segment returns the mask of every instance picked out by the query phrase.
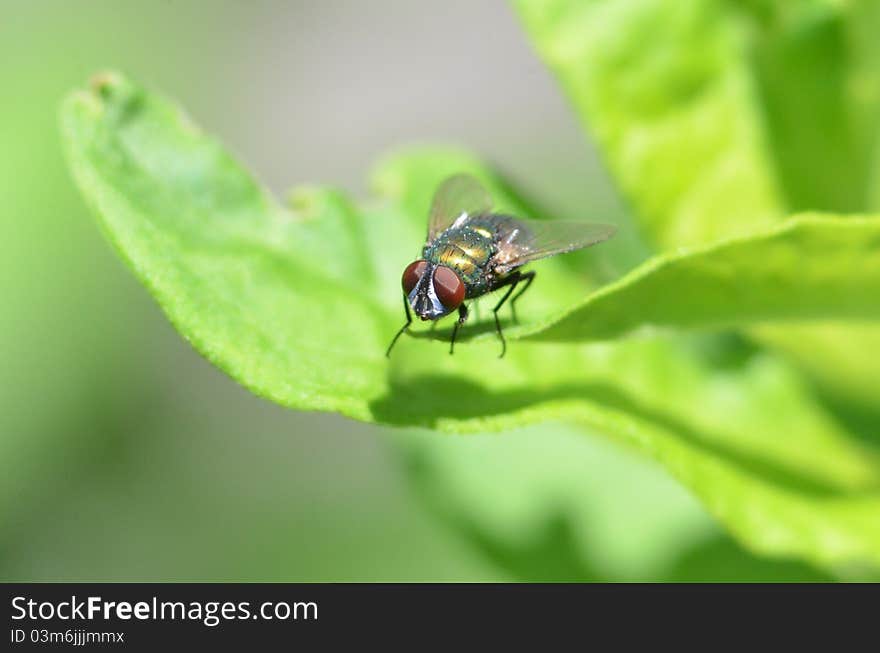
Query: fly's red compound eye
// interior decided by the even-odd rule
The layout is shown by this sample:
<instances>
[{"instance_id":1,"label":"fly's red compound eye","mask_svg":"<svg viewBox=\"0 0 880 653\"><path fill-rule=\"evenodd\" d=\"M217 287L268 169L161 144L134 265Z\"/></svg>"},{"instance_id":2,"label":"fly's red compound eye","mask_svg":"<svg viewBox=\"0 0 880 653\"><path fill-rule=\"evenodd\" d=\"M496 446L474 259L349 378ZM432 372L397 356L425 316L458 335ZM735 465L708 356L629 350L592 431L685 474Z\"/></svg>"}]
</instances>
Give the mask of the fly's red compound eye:
<instances>
[{"instance_id":1,"label":"fly's red compound eye","mask_svg":"<svg viewBox=\"0 0 880 653\"><path fill-rule=\"evenodd\" d=\"M433 274L434 288L437 297L447 310L451 311L459 307L465 298L465 288L464 284L457 274L450 268L444 266L440 266L435 269Z\"/></svg>"},{"instance_id":2,"label":"fly's red compound eye","mask_svg":"<svg viewBox=\"0 0 880 653\"><path fill-rule=\"evenodd\" d=\"M419 282L424 273L427 266L427 262L423 260L418 260L408 265L404 271L402 278L402 285L406 294L409 295Z\"/></svg>"}]
</instances>

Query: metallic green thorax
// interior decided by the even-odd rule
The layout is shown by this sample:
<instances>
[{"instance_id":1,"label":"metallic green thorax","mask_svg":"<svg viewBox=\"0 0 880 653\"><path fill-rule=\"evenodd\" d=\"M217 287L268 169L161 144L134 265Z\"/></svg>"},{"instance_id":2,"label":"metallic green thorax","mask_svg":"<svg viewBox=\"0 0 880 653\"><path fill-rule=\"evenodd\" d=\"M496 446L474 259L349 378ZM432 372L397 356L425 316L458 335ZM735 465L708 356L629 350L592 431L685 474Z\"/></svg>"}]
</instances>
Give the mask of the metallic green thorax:
<instances>
[{"instance_id":1,"label":"metallic green thorax","mask_svg":"<svg viewBox=\"0 0 880 653\"><path fill-rule=\"evenodd\" d=\"M472 217L462 227L450 228L438 235L434 242L426 244L423 250L423 258L431 263L448 267L454 270L465 284L467 298L477 297L492 290L498 279L492 265L492 258L497 252L500 245L516 227L514 220L508 216L489 214Z\"/></svg>"}]
</instances>

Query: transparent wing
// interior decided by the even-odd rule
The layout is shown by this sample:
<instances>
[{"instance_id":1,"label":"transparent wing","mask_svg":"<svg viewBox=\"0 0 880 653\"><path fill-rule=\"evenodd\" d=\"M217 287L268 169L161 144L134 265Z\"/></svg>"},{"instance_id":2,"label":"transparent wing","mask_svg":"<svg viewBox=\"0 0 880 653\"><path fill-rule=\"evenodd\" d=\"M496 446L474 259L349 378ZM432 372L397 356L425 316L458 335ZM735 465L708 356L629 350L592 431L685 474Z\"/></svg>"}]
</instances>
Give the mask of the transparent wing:
<instances>
[{"instance_id":1,"label":"transparent wing","mask_svg":"<svg viewBox=\"0 0 880 653\"><path fill-rule=\"evenodd\" d=\"M469 217L489 212L492 207L492 200L490 195L480 182L470 175L460 174L447 178L438 188L433 198L430 214L428 233L428 242L433 241L437 235L451 226L459 219L463 223Z\"/></svg>"},{"instance_id":2,"label":"transparent wing","mask_svg":"<svg viewBox=\"0 0 880 653\"><path fill-rule=\"evenodd\" d=\"M616 232L616 227L607 224L567 221L540 221L520 219L512 219L512 229L499 248L498 262L503 268L512 269L534 260L568 252L591 246L611 238Z\"/></svg>"}]
</instances>

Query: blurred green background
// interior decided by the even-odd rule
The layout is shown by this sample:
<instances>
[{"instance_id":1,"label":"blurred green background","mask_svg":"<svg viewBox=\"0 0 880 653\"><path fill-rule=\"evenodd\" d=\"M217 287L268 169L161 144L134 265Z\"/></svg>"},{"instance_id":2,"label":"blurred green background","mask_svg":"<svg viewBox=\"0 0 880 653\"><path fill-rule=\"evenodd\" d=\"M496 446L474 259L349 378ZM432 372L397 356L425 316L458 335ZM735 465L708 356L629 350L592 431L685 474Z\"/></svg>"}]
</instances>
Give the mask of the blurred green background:
<instances>
[{"instance_id":1,"label":"blurred green background","mask_svg":"<svg viewBox=\"0 0 880 653\"><path fill-rule=\"evenodd\" d=\"M0 24L0 154L2 295L0 390L0 578L7 580L434 580L685 579L692 580L822 578L802 564L758 560L731 542L688 494L656 467L603 440L554 424L502 436L456 437L385 431L328 415L295 414L255 398L204 361L177 334L103 240L66 172L55 122L59 100L97 70L114 67L178 100L278 193L303 182L326 182L363 195L367 169L381 153L414 141L456 143L477 151L559 215L587 215L598 221L619 219L621 206L556 85L532 52L505 3L344 2L3 2Z\"/></svg>"}]
</instances>

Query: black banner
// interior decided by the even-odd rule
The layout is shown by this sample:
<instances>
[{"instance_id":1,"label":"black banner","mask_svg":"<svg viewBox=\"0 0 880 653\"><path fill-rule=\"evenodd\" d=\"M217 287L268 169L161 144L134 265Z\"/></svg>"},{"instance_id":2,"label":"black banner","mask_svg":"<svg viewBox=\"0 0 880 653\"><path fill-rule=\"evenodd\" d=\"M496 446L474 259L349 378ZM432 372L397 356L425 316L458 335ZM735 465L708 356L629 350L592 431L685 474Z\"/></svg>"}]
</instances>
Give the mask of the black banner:
<instances>
[{"instance_id":1,"label":"black banner","mask_svg":"<svg viewBox=\"0 0 880 653\"><path fill-rule=\"evenodd\" d=\"M352 642L410 644L414 650L432 643L465 644L475 637L497 643L518 639L527 634L554 639L565 633L583 639L584 646L599 636L613 636L616 642L647 636L680 635L692 627L718 624L725 636L764 624L778 630L788 623L801 635L840 611L843 597L853 598L845 614L852 625L872 623L874 607L880 603L880 585L454 585L188 584L9 584L3 586L7 629L5 650L75 647L140 650L213 646L263 649L310 643L327 645Z\"/></svg>"}]
</instances>

